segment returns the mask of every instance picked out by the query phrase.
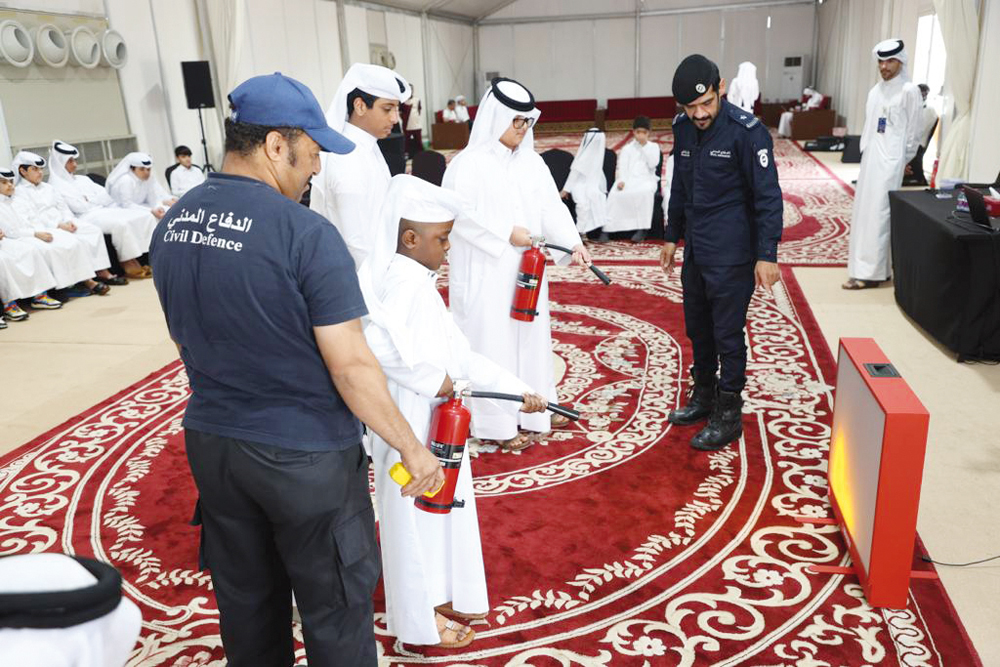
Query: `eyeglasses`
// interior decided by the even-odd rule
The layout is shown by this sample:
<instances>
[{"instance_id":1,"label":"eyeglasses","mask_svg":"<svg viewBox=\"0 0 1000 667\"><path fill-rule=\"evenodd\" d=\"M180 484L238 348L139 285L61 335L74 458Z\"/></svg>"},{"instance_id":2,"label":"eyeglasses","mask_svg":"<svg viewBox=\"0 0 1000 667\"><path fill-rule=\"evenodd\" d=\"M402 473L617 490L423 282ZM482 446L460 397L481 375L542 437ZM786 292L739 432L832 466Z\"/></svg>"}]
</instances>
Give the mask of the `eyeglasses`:
<instances>
[{"instance_id":1,"label":"eyeglasses","mask_svg":"<svg viewBox=\"0 0 1000 667\"><path fill-rule=\"evenodd\" d=\"M520 116L513 118L512 125L515 129L529 129L533 126L535 122L535 118L528 118Z\"/></svg>"}]
</instances>

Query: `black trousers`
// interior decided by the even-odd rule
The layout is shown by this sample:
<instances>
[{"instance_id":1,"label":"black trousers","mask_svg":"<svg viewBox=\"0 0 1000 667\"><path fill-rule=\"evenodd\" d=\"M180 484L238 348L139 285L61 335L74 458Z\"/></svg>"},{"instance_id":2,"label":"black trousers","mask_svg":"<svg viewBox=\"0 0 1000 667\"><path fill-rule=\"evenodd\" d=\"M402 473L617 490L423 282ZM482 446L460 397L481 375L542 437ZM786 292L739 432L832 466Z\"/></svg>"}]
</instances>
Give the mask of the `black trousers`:
<instances>
[{"instance_id":1,"label":"black trousers","mask_svg":"<svg viewBox=\"0 0 1000 667\"><path fill-rule=\"evenodd\" d=\"M909 164L913 173L911 176L904 176L904 185L927 185L927 183L923 168L923 163L926 147L920 146L916 154Z\"/></svg>"},{"instance_id":2,"label":"black trousers","mask_svg":"<svg viewBox=\"0 0 1000 667\"><path fill-rule=\"evenodd\" d=\"M691 258L683 262L681 275L686 333L692 344L695 368L706 374L714 374L721 364L719 386L723 391L740 392L746 383L746 348L744 330L749 305L754 289L754 263L735 266L700 266Z\"/></svg>"},{"instance_id":3,"label":"black trousers","mask_svg":"<svg viewBox=\"0 0 1000 667\"><path fill-rule=\"evenodd\" d=\"M422 134L422 130L405 131L405 148L407 157L411 159L419 152L423 150Z\"/></svg>"},{"instance_id":4,"label":"black trousers","mask_svg":"<svg viewBox=\"0 0 1000 667\"><path fill-rule=\"evenodd\" d=\"M376 667L377 661L373 622L373 593L381 570L375 533L374 514L368 490L368 460L361 445L339 452L303 452L237 440L187 429L185 435L187 456L200 496L195 518L202 520L202 565L210 570L220 614L221 635L229 667L289 667L294 664L291 607L292 590L301 616L309 667Z\"/></svg>"}]
</instances>

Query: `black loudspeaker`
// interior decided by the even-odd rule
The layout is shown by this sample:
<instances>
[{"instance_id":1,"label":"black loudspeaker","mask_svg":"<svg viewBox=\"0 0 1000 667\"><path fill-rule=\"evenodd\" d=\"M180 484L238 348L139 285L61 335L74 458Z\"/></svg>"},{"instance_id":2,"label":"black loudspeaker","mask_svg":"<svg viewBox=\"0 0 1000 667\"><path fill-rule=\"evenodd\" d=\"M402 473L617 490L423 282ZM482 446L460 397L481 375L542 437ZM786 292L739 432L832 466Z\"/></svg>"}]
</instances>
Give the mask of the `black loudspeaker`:
<instances>
[{"instance_id":1,"label":"black loudspeaker","mask_svg":"<svg viewBox=\"0 0 1000 667\"><path fill-rule=\"evenodd\" d=\"M845 143L842 155L842 163L860 163L861 159L860 144L860 135L847 135L845 138Z\"/></svg>"},{"instance_id":2,"label":"black loudspeaker","mask_svg":"<svg viewBox=\"0 0 1000 667\"><path fill-rule=\"evenodd\" d=\"M185 61L181 62L187 106L190 109L214 108L215 105L209 63L208 61Z\"/></svg>"}]
</instances>

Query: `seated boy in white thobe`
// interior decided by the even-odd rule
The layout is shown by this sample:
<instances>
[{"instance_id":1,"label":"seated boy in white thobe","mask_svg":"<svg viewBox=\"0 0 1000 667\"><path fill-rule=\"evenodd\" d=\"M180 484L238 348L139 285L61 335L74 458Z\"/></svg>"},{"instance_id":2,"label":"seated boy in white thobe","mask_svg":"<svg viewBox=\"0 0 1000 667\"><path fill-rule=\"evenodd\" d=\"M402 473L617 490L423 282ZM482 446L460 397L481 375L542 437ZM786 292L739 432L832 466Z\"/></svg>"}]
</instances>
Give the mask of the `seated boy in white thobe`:
<instances>
[{"instance_id":1,"label":"seated boy in white thobe","mask_svg":"<svg viewBox=\"0 0 1000 667\"><path fill-rule=\"evenodd\" d=\"M437 271L447 254L451 229L461 210L456 194L406 174L393 177L378 223L373 251L358 272L369 313L364 332L388 379L389 390L416 435L427 441L433 409L453 393L453 380L469 380L475 388L523 396L523 412L542 412L547 404L524 383L488 359L471 351L468 341L454 323L436 287ZM388 631L404 643L455 648L468 645L476 633L462 621L484 618L489 608L468 450L464 452L455 497L466 504L446 514L431 514L417 508L412 499L403 497L388 472L401 456L376 435L372 442L377 508L379 517ZM520 404L509 402L511 412Z\"/></svg>"}]
</instances>

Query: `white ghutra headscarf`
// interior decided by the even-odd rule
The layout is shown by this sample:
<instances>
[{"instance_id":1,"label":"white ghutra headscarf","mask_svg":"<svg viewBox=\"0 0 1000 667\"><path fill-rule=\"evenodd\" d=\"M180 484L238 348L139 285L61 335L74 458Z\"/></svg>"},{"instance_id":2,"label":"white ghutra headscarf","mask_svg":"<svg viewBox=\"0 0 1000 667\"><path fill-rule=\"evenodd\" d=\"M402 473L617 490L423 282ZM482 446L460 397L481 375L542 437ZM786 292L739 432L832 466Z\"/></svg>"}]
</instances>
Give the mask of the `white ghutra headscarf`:
<instances>
[{"instance_id":1,"label":"white ghutra headscarf","mask_svg":"<svg viewBox=\"0 0 1000 667\"><path fill-rule=\"evenodd\" d=\"M571 165L571 171L577 171L584 177L597 173L603 174L606 140L605 134L597 128L591 128L585 133ZM607 193L607 182L605 178L599 178L599 182L602 192Z\"/></svg>"},{"instance_id":2,"label":"white ghutra headscarf","mask_svg":"<svg viewBox=\"0 0 1000 667\"><path fill-rule=\"evenodd\" d=\"M377 98L397 100L401 103L406 102L412 94L412 87L403 77L394 71L381 66L361 63L355 63L347 71L337 90L326 115L328 125L338 132L342 133L350 115L350 111L347 107L347 98L353 90L358 89Z\"/></svg>"},{"instance_id":3,"label":"white ghutra headscarf","mask_svg":"<svg viewBox=\"0 0 1000 667\"><path fill-rule=\"evenodd\" d=\"M536 123L541 112L535 105L534 96L523 85L511 79L499 78L493 80L478 106L467 150L473 150L485 147L492 148L511 125L514 118L519 116L532 119ZM534 151L533 127L528 129L526 134L517 151Z\"/></svg>"},{"instance_id":4,"label":"white ghutra headscarf","mask_svg":"<svg viewBox=\"0 0 1000 667\"><path fill-rule=\"evenodd\" d=\"M79 152L76 147L61 141L57 140L52 143L49 154L49 183L54 185L58 183L66 183L73 184L73 174L69 173L66 167L67 162L71 159L79 157Z\"/></svg>"},{"instance_id":5,"label":"white ghutra headscarf","mask_svg":"<svg viewBox=\"0 0 1000 667\"><path fill-rule=\"evenodd\" d=\"M15 185L18 185L23 179L20 174L20 166L36 166L43 169L47 163L41 156L31 152L22 150L15 155L11 165L15 175L14 180Z\"/></svg>"}]
</instances>

